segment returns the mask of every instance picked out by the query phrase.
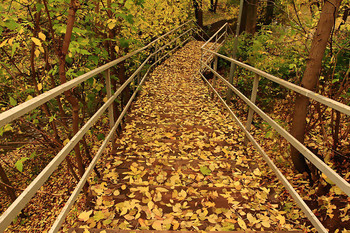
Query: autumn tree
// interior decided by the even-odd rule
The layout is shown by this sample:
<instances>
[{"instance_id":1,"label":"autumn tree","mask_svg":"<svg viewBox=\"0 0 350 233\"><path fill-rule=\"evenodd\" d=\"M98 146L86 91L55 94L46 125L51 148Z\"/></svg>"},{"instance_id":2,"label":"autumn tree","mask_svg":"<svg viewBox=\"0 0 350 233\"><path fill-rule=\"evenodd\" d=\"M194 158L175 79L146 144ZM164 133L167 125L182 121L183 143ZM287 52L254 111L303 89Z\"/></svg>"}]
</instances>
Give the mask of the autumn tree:
<instances>
[{"instance_id":1,"label":"autumn tree","mask_svg":"<svg viewBox=\"0 0 350 233\"><path fill-rule=\"evenodd\" d=\"M305 88L310 90L314 90L318 81L322 66L322 61L328 41L335 24L335 20L342 0L329 0L324 2L324 3L320 17L316 30L314 34L308 59L307 60L306 68L300 85ZM291 129L291 133L296 139L302 143L304 142L305 131L306 127L306 119L308 111L309 101L308 97L298 94L295 101L293 120ZM296 149L292 146L291 151L291 157L296 170L302 173L310 171L303 155Z\"/></svg>"},{"instance_id":2,"label":"autumn tree","mask_svg":"<svg viewBox=\"0 0 350 233\"><path fill-rule=\"evenodd\" d=\"M217 8L218 4L218 0L210 0L210 6L209 10L215 13L216 13Z\"/></svg>"},{"instance_id":3,"label":"autumn tree","mask_svg":"<svg viewBox=\"0 0 350 233\"><path fill-rule=\"evenodd\" d=\"M195 11L195 17L198 25L203 28L203 5L202 0L193 0L193 4Z\"/></svg>"}]
</instances>

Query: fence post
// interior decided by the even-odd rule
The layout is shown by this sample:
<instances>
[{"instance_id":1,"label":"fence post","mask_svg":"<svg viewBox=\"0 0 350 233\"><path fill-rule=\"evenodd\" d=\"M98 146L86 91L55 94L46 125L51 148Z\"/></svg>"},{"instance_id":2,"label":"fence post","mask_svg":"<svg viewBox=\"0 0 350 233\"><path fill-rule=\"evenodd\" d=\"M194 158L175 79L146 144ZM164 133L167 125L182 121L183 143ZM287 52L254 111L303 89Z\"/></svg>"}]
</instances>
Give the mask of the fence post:
<instances>
[{"instance_id":1,"label":"fence post","mask_svg":"<svg viewBox=\"0 0 350 233\"><path fill-rule=\"evenodd\" d=\"M255 103L257 95L258 86L259 82L259 76L257 73L254 78L252 91L251 98L251 102ZM253 114L254 112L252 108L249 108L248 115L247 119L246 126L247 131L251 130L250 129L253 117ZM246 136L245 139L244 143L246 144L248 143L248 139Z\"/></svg>"},{"instance_id":2,"label":"fence post","mask_svg":"<svg viewBox=\"0 0 350 233\"><path fill-rule=\"evenodd\" d=\"M107 98L109 99L112 95L111 79L110 74L110 69L107 69L105 74L106 82L106 86ZM108 113L110 129L112 129L115 123L113 109L113 104L111 104L108 108ZM114 137L112 137L112 151L114 151L115 147Z\"/></svg>"}]
</instances>

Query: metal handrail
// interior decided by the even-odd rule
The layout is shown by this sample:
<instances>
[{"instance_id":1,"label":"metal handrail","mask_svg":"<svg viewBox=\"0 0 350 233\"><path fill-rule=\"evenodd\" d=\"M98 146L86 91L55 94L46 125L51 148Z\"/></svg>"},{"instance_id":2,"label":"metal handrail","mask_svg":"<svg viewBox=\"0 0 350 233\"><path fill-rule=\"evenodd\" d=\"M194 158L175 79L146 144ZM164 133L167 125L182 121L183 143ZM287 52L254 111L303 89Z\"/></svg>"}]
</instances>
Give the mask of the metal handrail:
<instances>
[{"instance_id":1,"label":"metal handrail","mask_svg":"<svg viewBox=\"0 0 350 233\"><path fill-rule=\"evenodd\" d=\"M236 88L216 71L201 59L201 67L203 64L205 68L213 72L214 76L219 78L249 106L251 113L256 112L263 119L274 129L290 143L311 162L319 169L343 191L350 197L350 184L296 139L291 135L258 107L255 104L255 99L257 88L253 88L252 100L250 100L246 97ZM201 75L228 110L248 138L262 155L265 160L292 196L293 198L306 215L311 222L319 232L328 232L327 230L317 218L310 209L273 162L249 132L251 118L248 118L246 127L244 127L240 120L236 116L227 104L215 89L204 76L201 69L200 72ZM258 76L264 77L285 87L298 93L315 100L320 103L337 110L347 115L350 115L350 107L348 106L304 88L276 77L265 72L245 64L234 59L223 55L207 48L203 45L201 48L203 55L203 51L208 52L217 57L220 57L255 73L257 76L254 81L257 86L258 84ZM212 38L207 42L209 43Z\"/></svg>"},{"instance_id":2,"label":"metal handrail","mask_svg":"<svg viewBox=\"0 0 350 233\"><path fill-rule=\"evenodd\" d=\"M63 208L62 208L61 212L54 223L49 232L49 233L53 233L58 232L62 224L69 212L86 182L88 178L95 166L98 160L102 154L108 143L112 138L114 133L117 129L136 95L140 88L136 88L136 90L130 99L122 112L116 122L113 126L93 159L80 180L70 197ZM139 84L140 87L145 80L149 72L153 66L157 64L155 61L148 69ZM173 49L157 61L164 59L169 53L170 53L178 48L181 45L179 45ZM156 54L156 52L149 56L149 58ZM182 43L182 44L187 42L190 38L189 38Z\"/></svg>"},{"instance_id":3,"label":"metal handrail","mask_svg":"<svg viewBox=\"0 0 350 233\"><path fill-rule=\"evenodd\" d=\"M19 105L10 109L7 111L0 114L0 127L2 127L6 124L24 115L34 109L38 107L57 96L70 89L85 81L90 78L108 69L113 67L123 61L131 57L136 54L145 50L160 40L164 38L171 33L177 30L194 21L190 20L173 29L145 46L115 60L75 78L50 90Z\"/></svg>"},{"instance_id":4,"label":"metal handrail","mask_svg":"<svg viewBox=\"0 0 350 233\"><path fill-rule=\"evenodd\" d=\"M264 159L272 170L273 170L278 178L289 192L293 198L296 202L310 220L314 226L317 226L318 231L323 232L327 232L320 221L319 221L315 215L312 211L303 200L293 187L266 153L260 145L244 126L237 116L234 113L228 105L216 90L204 76L200 71L200 74L207 83L218 97L223 104L228 110L230 114L235 120L238 125L243 131L255 147L262 155Z\"/></svg>"},{"instance_id":5,"label":"metal handrail","mask_svg":"<svg viewBox=\"0 0 350 233\"><path fill-rule=\"evenodd\" d=\"M194 37L190 33L195 31L191 28L178 36L173 40L151 54L145 60L136 70L118 89L87 122L60 151L10 206L0 217L0 232L3 232L11 222L32 198L40 187L42 186L53 172L85 134L105 111L123 91L135 78L150 59L164 49L169 45L186 34L191 35L183 43ZM97 74L110 69L117 64L138 53L144 50L161 39L178 29L194 21L190 20L163 35L142 48L135 51L93 70L70 81L40 95L3 113L0 114L0 127L20 117L46 102L55 97ZM138 90L138 87L124 108L120 116L110 131L108 135L79 182L70 199L75 200L91 172L106 146L113 136L117 128L135 96ZM170 53L180 46L179 45L160 58L156 60L148 69L139 85L140 86L143 82L151 68ZM57 232L64 219L57 219L53 227L50 232ZM60 216L65 217L73 203L68 203L62 211Z\"/></svg>"}]
</instances>

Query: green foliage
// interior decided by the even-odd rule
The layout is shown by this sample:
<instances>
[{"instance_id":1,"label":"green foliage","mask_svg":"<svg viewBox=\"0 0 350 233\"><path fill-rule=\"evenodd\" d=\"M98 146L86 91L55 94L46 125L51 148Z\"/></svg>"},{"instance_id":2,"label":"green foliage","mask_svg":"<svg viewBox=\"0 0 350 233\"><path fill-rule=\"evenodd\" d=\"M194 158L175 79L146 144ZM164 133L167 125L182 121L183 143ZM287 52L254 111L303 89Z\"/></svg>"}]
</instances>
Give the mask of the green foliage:
<instances>
[{"instance_id":1,"label":"green foliage","mask_svg":"<svg viewBox=\"0 0 350 233\"><path fill-rule=\"evenodd\" d=\"M3 136L5 132L12 132L13 130L12 126L10 125L12 124L6 124L5 126L1 127L0 128L0 136Z\"/></svg>"},{"instance_id":2,"label":"green foliage","mask_svg":"<svg viewBox=\"0 0 350 233\"><path fill-rule=\"evenodd\" d=\"M15 168L16 167L18 171L23 172L23 163L30 158L26 157L22 157L22 158L18 160L15 164Z\"/></svg>"},{"instance_id":3,"label":"green foliage","mask_svg":"<svg viewBox=\"0 0 350 233\"><path fill-rule=\"evenodd\" d=\"M210 175L212 171L206 166L201 166L200 168L200 172L204 175Z\"/></svg>"}]
</instances>

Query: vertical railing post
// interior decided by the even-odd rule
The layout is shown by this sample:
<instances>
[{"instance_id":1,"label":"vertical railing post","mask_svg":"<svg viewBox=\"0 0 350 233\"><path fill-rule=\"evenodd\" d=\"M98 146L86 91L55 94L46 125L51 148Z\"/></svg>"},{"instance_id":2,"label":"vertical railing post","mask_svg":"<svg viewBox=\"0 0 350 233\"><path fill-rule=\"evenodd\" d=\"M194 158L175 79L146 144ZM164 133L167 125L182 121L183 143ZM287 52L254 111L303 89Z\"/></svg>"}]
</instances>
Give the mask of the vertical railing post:
<instances>
[{"instance_id":1,"label":"vertical railing post","mask_svg":"<svg viewBox=\"0 0 350 233\"><path fill-rule=\"evenodd\" d=\"M214 55L214 60L213 69L216 73L217 72L218 62L218 56L216 55ZM217 78L215 73L213 73L213 86L215 89L216 83ZM213 90L213 98L215 97L214 92Z\"/></svg>"},{"instance_id":2,"label":"vertical railing post","mask_svg":"<svg viewBox=\"0 0 350 233\"><path fill-rule=\"evenodd\" d=\"M233 53L233 59L236 59L237 57L238 38L240 29L241 19L242 17L244 0L240 0L240 4L238 20L237 21L236 32L234 40ZM231 63L229 76L229 80L228 80L232 85L233 83L233 77L235 69L235 65L232 61ZM233 91L229 88L228 87L226 102L229 103L232 97L233 93Z\"/></svg>"},{"instance_id":3,"label":"vertical railing post","mask_svg":"<svg viewBox=\"0 0 350 233\"><path fill-rule=\"evenodd\" d=\"M155 44L155 53L156 51L155 58L155 64L157 64L158 60L158 51L157 53L158 47L158 40Z\"/></svg>"},{"instance_id":4,"label":"vertical railing post","mask_svg":"<svg viewBox=\"0 0 350 233\"><path fill-rule=\"evenodd\" d=\"M141 69L139 73L138 71L137 78L137 83L136 87L138 87L140 83L141 77Z\"/></svg>"},{"instance_id":5,"label":"vertical railing post","mask_svg":"<svg viewBox=\"0 0 350 233\"><path fill-rule=\"evenodd\" d=\"M230 84L233 84L233 79L235 68L235 64L232 62L231 62L229 75L228 80ZM233 91L229 88L227 90L226 99L226 103L229 104L233 95Z\"/></svg>"},{"instance_id":6,"label":"vertical railing post","mask_svg":"<svg viewBox=\"0 0 350 233\"><path fill-rule=\"evenodd\" d=\"M106 80L106 86L107 98L109 99L112 95L111 79L110 74L110 69L107 69L105 74ZM112 129L115 123L113 109L113 104L111 104L108 108L108 113L109 123L110 129ZM112 137L112 151L114 151L115 144L114 141L114 137Z\"/></svg>"},{"instance_id":7,"label":"vertical railing post","mask_svg":"<svg viewBox=\"0 0 350 233\"><path fill-rule=\"evenodd\" d=\"M199 68L200 72L202 72L202 68L203 56L203 48L201 48L201 52L200 63L200 70Z\"/></svg>"},{"instance_id":8,"label":"vertical railing post","mask_svg":"<svg viewBox=\"0 0 350 233\"><path fill-rule=\"evenodd\" d=\"M255 103L257 95L258 86L259 82L259 76L257 73L254 78L252 90L251 97L251 102ZM247 120L246 125L247 132L248 131L250 130L253 117L254 112L252 108L249 108ZM246 136L245 139L244 143L247 144L248 140L248 139Z\"/></svg>"}]
</instances>

